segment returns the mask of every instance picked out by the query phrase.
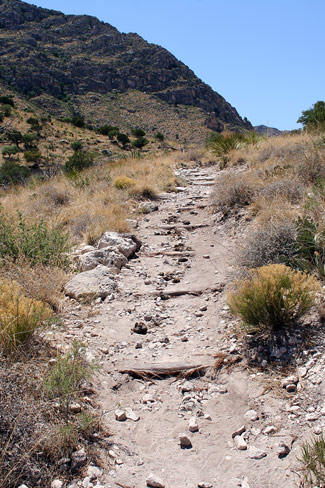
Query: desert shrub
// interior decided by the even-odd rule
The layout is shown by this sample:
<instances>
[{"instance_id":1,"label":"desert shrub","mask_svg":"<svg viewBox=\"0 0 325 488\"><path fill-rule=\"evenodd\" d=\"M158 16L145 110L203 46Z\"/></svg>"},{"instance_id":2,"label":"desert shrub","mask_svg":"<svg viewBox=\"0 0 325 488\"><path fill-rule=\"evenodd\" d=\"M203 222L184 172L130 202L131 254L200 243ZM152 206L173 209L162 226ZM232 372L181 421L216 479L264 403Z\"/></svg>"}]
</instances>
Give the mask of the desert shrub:
<instances>
[{"instance_id":1,"label":"desert shrub","mask_svg":"<svg viewBox=\"0 0 325 488\"><path fill-rule=\"evenodd\" d=\"M279 220L271 221L266 224L255 229L246 239L239 255L239 263L249 268L255 268L271 264L288 264L293 262L296 250L296 239L297 229L294 221L286 220Z\"/></svg>"},{"instance_id":2,"label":"desert shrub","mask_svg":"<svg viewBox=\"0 0 325 488\"><path fill-rule=\"evenodd\" d=\"M20 258L15 262L7 261L1 269L1 276L10 281L14 281L18 283L23 294L27 297L49 304L54 311L60 310L62 300L64 297L63 290L64 284L69 280L69 275L61 268L54 266L47 266L40 264L33 265L24 258Z\"/></svg>"},{"instance_id":3,"label":"desert shrub","mask_svg":"<svg viewBox=\"0 0 325 488\"><path fill-rule=\"evenodd\" d=\"M62 189L58 186L50 184L41 188L40 193L42 195L44 203L48 206L53 207L59 207L67 205L70 201L71 195L66 189Z\"/></svg>"},{"instance_id":4,"label":"desert shrub","mask_svg":"<svg viewBox=\"0 0 325 488\"><path fill-rule=\"evenodd\" d=\"M31 149L24 152L24 159L25 159L27 163L33 163L36 165L37 165L41 162L42 158L42 156L41 152L37 149Z\"/></svg>"},{"instance_id":5,"label":"desert shrub","mask_svg":"<svg viewBox=\"0 0 325 488\"><path fill-rule=\"evenodd\" d=\"M16 282L0 281L0 346L6 353L10 353L28 341L33 334L35 330L39 328L44 321L52 316L50 308L40 301L34 300L27 298L21 294L20 288Z\"/></svg>"},{"instance_id":6,"label":"desert shrub","mask_svg":"<svg viewBox=\"0 0 325 488\"><path fill-rule=\"evenodd\" d=\"M8 157L9 159L13 156L20 152L19 148L15 145L10 145L8 146L4 146L2 150L2 154L4 157Z\"/></svg>"},{"instance_id":7,"label":"desert shrub","mask_svg":"<svg viewBox=\"0 0 325 488\"><path fill-rule=\"evenodd\" d=\"M79 172L93 165L94 163L94 156L92 153L80 150L76 151L75 151L73 155L69 157L67 162L65 164L65 171L68 173Z\"/></svg>"},{"instance_id":8,"label":"desert shrub","mask_svg":"<svg viewBox=\"0 0 325 488\"><path fill-rule=\"evenodd\" d=\"M320 277L325 278L325 228L311 217L305 217L303 218L299 218L297 222L297 235L296 239L295 252L293 257L292 264L302 270L307 271L315 271Z\"/></svg>"},{"instance_id":9,"label":"desert shrub","mask_svg":"<svg viewBox=\"0 0 325 488\"><path fill-rule=\"evenodd\" d=\"M244 142L244 135L240 133L230 132L228 133L214 133L210 135L207 141L207 146L218 156L222 156L235 149L238 149L243 146Z\"/></svg>"},{"instance_id":10,"label":"desert shrub","mask_svg":"<svg viewBox=\"0 0 325 488\"><path fill-rule=\"evenodd\" d=\"M135 140L132 142L132 146L140 149L149 143L149 140L142 136L140 137L139 137Z\"/></svg>"},{"instance_id":11,"label":"desert shrub","mask_svg":"<svg viewBox=\"0 0 325 488\"><path fill-rule=\"evenodd\" d=\"M22 183L31 175L29 169L19 164L18 162L7 160L0 167L0 185L9 185L13 184Z\"/></svg>"},{"instance_id":12,"label":"desert shrub","mask_svg":"<svg viewBox=\"0 0 325 488\"><path fill-rule=\"evenodd\" d=\"M164 141L165 137L161 132L159 132L154 135L156 136L154 136L157 141Z\"/></svg>"},{"instance_id":13,"label":"desert shrub","mask_svg":"<svg viewBox=\"0 0 325 488\"><path fill-rule=\"evenodd\" d=\"M24 218L19 214L18 226L12 221L0 214L0 263L4 264L4 260L11 259L15 262L19 258L24 257L33 265L37 264L58 266L64 268L68 267L68 262L67 253L70 249L69 238L67 234L62 231L60 227L50 228L45 222L41 221L37 223L28 224Z\"/></svg>"},{"instance_id":14,"label":"desert shrub","mask_svg":"<svg viewBox=\"0 0 325 488\"><path fill-rule=\"evenodd\" d=\"M69 406L73 398L75 398L84 382L91 377L94 370L94 365L85 360L85 354L86 351L85 346L78 342L74 341L70 350L64 355L59 354L56 361L44 383L45 388L50 398L58 400L62 409L68 412Z\"/></svg>"},{"instance_id":15,"label":"desert shrub","mask_svg":"<svg viewBox=\"0 0 325 488\"><path fill-rule=\"evenodd\" d=\"M115 131L116 131L116 136L119 132L119 128L118 127L105 124L105 125L99 127L98 132L102 135L108 136L110 132Z\"/></svg>"},{"instance_id":16,"label":"desert shrub","mask_svg":"<svg viewBox=\"0 0 325 488\"><path fill-rule=\"evenodd\" d=\"M31 149L36 147L36 142L38 138L37 134L34 132L30 133L27 133L23 134L22 142L23 142L25 149Z\"/></svg>"},{"instance_id":17,"label":"desert shrub","mask_svg":"<svg viewBox=\"0 0 325 488\"><path fill-rule=\"evenodd\" d=\"M321 487L325 486L325 442L323 434L317 438L312 439L310 442L305 442L302 447L302 453L299 459L302 465L303 482L303 486L311 488L316 487Z\"/></svg>"},{"instance_id":18,"label":"desert shrub","mask_svg":"<svg viewBox=\"0 0 325 488\"><path fill-rule=\"evenodd\" d=\"M303 157L297 167L297 172L298 176L303 182L307 183L314 183L320 180L325 178L325 153L324 149L321 149L316 146L310 146L305 152Z\"/></svg>"},{"instance_id":19,"label":"desert shrub","mask_svg":"<svg viewBox=\"0 0 325 488\"><path fill-rule=\"evenodd\" d=\"M117 141L121 143L123 147L128 143L130 142L129 138L126 134L122 133L118 133L117 136Z\"/></svg>"},{"instance_id":20,"label":"desert shrub","mask_svg":"<svg viewBox=\"0 0 325 488\"><path fill-rule=\"evenodd\" d=\"M23 138L23 136L21 132L16 130L12 130L12 131L7 132L6 136L8 140L9 141L17 145L17 147L22 140Z\"/></svg>"},{"instance_id":21,"label":"desert shrub","mask_svg":"<svg viewBox=\"0 0 325 488\"><path fill-rule=\"evenodd\" d=\"M85 123L84 116L78 113L74 113L70 120L71 120L71 123L76 127L82 128L85 127Z\"/></svg>"},{"instance_id":22,"label":"desert shrub","mask_svg":"<svg viewBox=\"0 0 325 488\"><path fill-rule=\"evenodd\" d=\"M118 128L111 128L108 132L107 134L110 140L113 140L115 136L116 138L120 133Z\"/></svg>"},{"instance_id":23,"label":"desert shrub","mask_svg":"<svg viewBox=\"0 0 325 488\"><path fill-rule=\"evenodd\" d=\"M131 188L130 194L136 198L141 199L156 200L159 198L155 189L147 185L136 184L136 185Z\"/></svg>"},{"instance_id":24,"label":"desert shrub","mask_svg":"<svg viewBox=\"0 0 325 488\"><path fill-rule=\"evenodd\" d=\"M248 205L252 202L253 198L257 191L258 182L252 179L247 178L241 174L228 174L220 177L217 181L214 191L214 204L216 211L221 212L225 217L234 210Z\"/></svg>"},{"instance_id":25,"label":"desert shrub","mask_svg":"<svg viewBox=\"0 0 325 488\"><path fill-rule=\"evenodd\" d=\"M115 178L114 183L113 183L116 188L121 190L125 190L135 185L135 181L132 179L124 175L122 175Z\"/></svg>"},{"instance_id":26,"label":"desert shrub","mask_svg":"<svg viewBox=\"0 0 325 488\"><path fill-rule=\"evenodd\" d=\"M136 129L132 129L132 135L133 135L138 138L144 137L146 134L144 130L140 128L134 128Z\"/></svg>"},{"instance_id":27,"label":"desert shrub","mask_svg":"<svg viewBox=\"0 0 325 488\"><path fill-rule=\"evenodd\" d=\"M284 198L293 204L298 202L303 197L304 191L304 186L298 181L294 179L283 178L281 179L270 183L266 185L261 189L260 194L261 195L267 198L274 198L279 196Z\"/></svg>"},{"instance_id":28,"label":"desert shrub","mask_svg":"<svg viewBox=\"0 0 325 488\"><path fill-rule=\"evenodd\" d=\"M14 105L14 101L11 96L6 96L2 95L4 96L0 96L0 104L7 105L11 105L9 106L14 107L15 103Z\"/></svg>"},{"instance_id":29,"label":"desert shrub","mask_svg":"<svg viewBox=\"0 0 325 488\"><path fill-rule=\"evenodd\" d=\"M316 292L319 288L319 284L316 279L301 272L293 270L286 266L281 264L274 264L249 271L247 278L237 281L234 286L234 290L228 295L228 303L233 314L240 316L245 325L252 326L258 329L265 327L269 329L281 329L295 323L310 309L314 302Z\"/></svg>"},{"instance_id":30,"label":"desert shrub","mask_svg":"<svg viewBox=\"0 0 325 488\"><path fill-rule=\"evenodd\" d=\"M75 141L71 143L71 148L74 150L72 151L78 152L76 151L81 151L83 146L82 141Z\"/></svg>"}]
</instances>

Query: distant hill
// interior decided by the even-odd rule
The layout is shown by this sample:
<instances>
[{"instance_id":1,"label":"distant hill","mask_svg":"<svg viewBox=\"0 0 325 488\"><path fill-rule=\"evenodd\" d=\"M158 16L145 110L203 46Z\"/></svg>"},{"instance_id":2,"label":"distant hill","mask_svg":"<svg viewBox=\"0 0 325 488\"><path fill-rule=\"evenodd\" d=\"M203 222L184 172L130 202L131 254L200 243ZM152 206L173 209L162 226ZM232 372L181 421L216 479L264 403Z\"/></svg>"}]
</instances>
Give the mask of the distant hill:
<instances>
[{"instance_id":1,"label":"distant hill","mask_svg":"<svg viewBox=\"0 0 325 488\"><path fill-rule=\"evenodd\" d=\"M254 129L256 133L270 137L281 135L284 132L282 131L281 131L276 128L269 127L265 125L257 125L259 126L254 126Z\"/></svg>"},{"instance_id":2,"label":"distant hill","mask_svg":"<svg viewBox=\"0 0 325 488\"><path fill-rule=\"evenodd\" d=\"M186 66L165 49L157 45L148 43L135 33L121 34L116 28L93 17L85 15L65 15L57 11L40 8L18 0L0 0L0 47L1 51L0 78L5 84L39 105L55 116L65 116L75 112L81 113L90 124L112 123L126 129L135 126L143 126L148 131L164 131L168 137L185 138L196 131L201 138L207 134L207 128L217 131L240 129L253 129L249 121L240 117L236 110L220 95L203 82Z\"/></svg>"}]
</instances>

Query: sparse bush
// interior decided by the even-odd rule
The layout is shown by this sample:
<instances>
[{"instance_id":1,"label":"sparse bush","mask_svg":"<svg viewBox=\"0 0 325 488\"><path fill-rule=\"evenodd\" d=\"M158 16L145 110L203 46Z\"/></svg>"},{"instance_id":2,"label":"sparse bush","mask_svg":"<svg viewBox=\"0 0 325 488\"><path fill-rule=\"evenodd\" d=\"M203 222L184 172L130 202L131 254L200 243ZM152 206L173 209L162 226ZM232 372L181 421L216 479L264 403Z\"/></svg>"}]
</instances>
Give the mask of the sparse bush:
<instances>
[{"instance_id":1,"label":"sparse bush","mask_svg":"<svg viewBox=\"0 0 325 488\"><path fill-rule=\"evenodd\" d=\"M23 217L19 214L18 226L12 221L0 214L0 262L9 259L15 261L19 258L24 257L33 265L37 264L50 265L66 268L68 267L68 262L67 253L70 247L68 235L62 231L59 227L54 228L50 228L42 221L36 223L28 224Z\"/></svg>"},{"instance_id":2,"label":"sparse bush","mask_svg":"<svg viewBox=\"0 0 325 488\"><path fill-rule=\"evenodd\" d=\"M77 152L82 150L83 145L81 141L75 141L71 143L71 147L73 150L73 151Z\"/></svg>"},{"instance_id":3,"label":"sparse bush","mask_svg":"<svg viewBox=\"0 0 325 488\"><path fill-rule=\"evenodd\" d=\"M86 349L83 345L76 341L74 341L69 352L63 356L59 354L57 359L44 383L45 388L50 398L58 400L62 408L67 412L71 401L78 395L80 388L84 383L92 374L94 370L94 365L86 361L85 356Z\"/></svg>"},{"instance_id":4,"label":"sparse bush","mask_svg":"<svg viewBox=\"0 0 325 488\"><path fill-rule=\"evenodd\" d=\"M324 149L317 148L316 146L312 146L305 151L304 156L298 165L297 170L298 175L300 179L304 182L308 184L315 183L320 180L325 178L325 153Z\"/></svg>"},{"instance_id":5,"label":"sparse bush","mask_svg":"<svg viewBox=\"0 0 325 488\"><path fill-rule=\"evenodd\" d=\"M317 438L312 439L310 442L305 442L302 447L302 454L299 460L302 463L303 485L310 488L317 487L321 487L325 486L325 442L323 434Z\"/></svg>"},{"instance_id":6,"label":"sparse bush","mask_svg":"<svg viewBox=\"0 0 325 488\"><path fill-rule=\"evenodd\" d=\"M160 142L164 141L165 137L161 132L159 132L154 135L156 136L154 136L157 141L162 141Z\"/></svg>"},{"instance_id":7,"label":"sparse bush","mask_svg":"<svg viewBox=\"0 0 325 488\"><path fill-rule=\"evenodd\" d=\"M20 346L26 343L33 334L35 330L39 328L44 321L52 317L52 313L49 307L42 302L29 299L22 295L18 284L14 282L10 283L6 281L0 281L0 347L7 353L13 352Z\"/></svg>"},{"instance_id":8,"label":"sparse bush","mask_svg":"<svg viewBox=\"0 0 325 488\"><path fill-rule=\"evenodd\" d=\"M74 154L68 158L68 160L65 164L65 171L68 173L79 172L87 168L92 166L94 163L94 156L92 153L79 150L79 151L74 152Z\"/></svg>"},{"instance_id":9,"label":"sparse bush","mask_svg":"<svg viewBox=\"0 0 325 488\"><path fill-rule=\"evenodd\" d=\"M220 177L216 184L214 192L214 204L216 211L221 212L224 217L228 216L232 211L247 206L252 202L253 198L257 191L258 187L258 181L246 177L242 174L228 174Z\"/></svg>"},{"instance_id":10,"label":"sparse bush","mask_svg":"<svg viewBox=\"0 0 325 488\"><path fill-rule=\"evenodd\" d=\"M121 175L114 180L114 185L117 189L124 190L130 188L135 185L135 184L134 180L124 175Z\"/></svg>"},{"instance_id":11,"label":"sparse bush","mask_svg":"<svg viewBox=\"0 0 325 488\"><path fill-rule=\"evenodd\" d=\"M304 186L298 181L294 179L283 178L276 181L270 183L266 185L261 189L260 194L261 195L267 198L273 199L279 196L287 200L293 204L297 203L303 197L304 191Z\"/></svg>"},{"instance_id":12,"label":"sparse bush","mask_svg":"<svg viewBox=\"0 0 325 488\"><path fill-rule=\"evenodd\" d=\"M6 160L0 167L0 185L9 185L13 184L22 183L30 176L30 172L28 168L25 167L14 161Z\"/></svg>"},{"instance_id":13,"label":"sparse bush","mask_svg":"<svg viewBox=\"0 0 325 488\"><path fill-rule=\"evenodd\" d=\"M295 251L292 264L300 269L304 271L315 271L320 277L325 278L325 228L313 219L309 217L304 218L299 218L297 222L297 233Z\"/></svg>"},{"instance_id":14,"label":"sparse bush","mask_svg":"<svg viewBox=\"0 0 325 488\"><path fill-rule=\"evenodd\" d=\"M295 271L284 265L280 264L273 264L268 266L264 266L250 271L247 278L236 282L234 291L229 294L228 301L232 313L241 317L245 325L252 326L258 329L266 328L275 330L280 329L295 323L310 309L314 302L316 292L319 288L319 283L315 278L298 271Z\"/></svg>"},{"instance_id":15,"label":"sparse bush","mask_svg":"<svg viewBox=\"0 0 325 488\"><path fill-rule=\"evenodd\" d=\"M240 264L249 268L255 268L271 264L288 264L293 262L294 257L296 250L296 239L297 229L295 223L290 220L275 220L257 228L247 237L240 252L239 259Z\"/></svg>"}]
</instances>

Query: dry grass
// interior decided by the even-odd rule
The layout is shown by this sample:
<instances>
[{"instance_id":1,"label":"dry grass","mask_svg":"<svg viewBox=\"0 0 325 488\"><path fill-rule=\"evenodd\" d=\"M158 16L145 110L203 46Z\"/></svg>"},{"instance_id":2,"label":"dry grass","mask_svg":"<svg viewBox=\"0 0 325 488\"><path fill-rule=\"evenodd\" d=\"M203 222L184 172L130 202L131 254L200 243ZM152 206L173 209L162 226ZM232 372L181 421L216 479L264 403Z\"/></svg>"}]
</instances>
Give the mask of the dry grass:
<instances>
[{"instance_id":1,"label":"dry grass","mask_svg":"<svg viewBox=\"0 0 325 488\"><path fill-rule=\"evenodd\" d=\"M94 243L104 231L110 230L120 232L129 231L127 219L133 217L138 208L137 199L154 198L159 192L172 190L175 185L175 177L173 171L174 159L163 155L159 157L152 157L135 159L131 158L116 162L96 166L85 171L73 179L69 179L62 175L54 178L50 181L27 187L21 187L6 191L3 195L2 202L3 211L13 219L17 218L17 209L31 222L43 219L51 225L61 224L71 235L76 243L81 240L85 240L90 243ZM123 176L133 180L134 184L123 189L116 188L115 182Z\"/></svg>"}]
</instances>

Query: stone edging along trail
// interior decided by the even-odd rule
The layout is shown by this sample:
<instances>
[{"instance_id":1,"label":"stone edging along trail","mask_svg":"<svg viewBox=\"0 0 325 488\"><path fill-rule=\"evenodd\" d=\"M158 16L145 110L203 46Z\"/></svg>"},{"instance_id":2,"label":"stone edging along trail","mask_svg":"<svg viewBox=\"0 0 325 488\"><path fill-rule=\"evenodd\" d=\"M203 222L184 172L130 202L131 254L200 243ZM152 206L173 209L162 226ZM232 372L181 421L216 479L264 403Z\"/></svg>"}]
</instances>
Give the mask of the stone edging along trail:
<instances>
[{"instance_id":1,"label":"stone edging along trail","mask_svg":"<svg viewBox=\"0 0 325 488\"><path fill-rule=\"evenodd\" d=\"M252 488L295 487L297 478L292 468L297 466L299 425L288 421L287 401L279 395L272 379L260 372L249 370L241 360L238 340L232 330L233 321L225 301L225 287L229 281L236 252L237 235L230 235L221 227L216 227L210 205L216 168L211 167L178 170L189 185L176 193L164 194L158 203L159 209L143 217L136 225L135 231L143 244L136 258L130 260L118 276L115 298L96 305L95 312L87 316L87 308L74 302L67 304L65 342L76 338L88 343L89 355L101 364L96 383L98 408L103 414L103 420L111 433L109 452L103 453L101 477L86 482L88 487L94 486L139 488L147 486L173 488L197 487L230 488L239 486Z\"/></svg>"}]
</instances>

